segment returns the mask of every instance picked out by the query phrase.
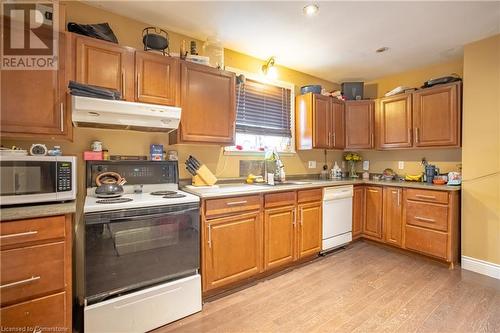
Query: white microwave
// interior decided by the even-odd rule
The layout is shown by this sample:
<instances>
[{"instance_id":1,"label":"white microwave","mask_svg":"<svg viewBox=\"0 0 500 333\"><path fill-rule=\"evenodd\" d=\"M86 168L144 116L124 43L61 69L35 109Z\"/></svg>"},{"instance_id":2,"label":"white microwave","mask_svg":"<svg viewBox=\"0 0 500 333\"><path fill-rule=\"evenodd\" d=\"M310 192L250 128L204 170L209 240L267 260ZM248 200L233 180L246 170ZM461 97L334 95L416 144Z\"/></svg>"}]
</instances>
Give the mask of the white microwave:
<instances>
[{"instance_id":1,"label":"white microwave","mask_svg":"<svg viewBox=\"0 0 500 333\"><path fill-rule=\"evenodd\" d=\"M76 157L68 156L0 156L0 206L49 202L56 202L67 201L76 199Z\"/></svg>"}]
</instances>

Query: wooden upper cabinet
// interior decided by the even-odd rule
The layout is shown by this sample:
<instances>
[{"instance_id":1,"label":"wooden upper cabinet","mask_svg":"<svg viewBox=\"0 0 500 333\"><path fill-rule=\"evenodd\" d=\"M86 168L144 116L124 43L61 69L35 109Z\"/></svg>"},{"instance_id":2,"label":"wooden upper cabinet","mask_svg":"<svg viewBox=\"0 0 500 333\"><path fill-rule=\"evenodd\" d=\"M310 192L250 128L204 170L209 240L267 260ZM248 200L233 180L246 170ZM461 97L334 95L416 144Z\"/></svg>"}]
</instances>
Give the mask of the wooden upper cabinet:
<instances>
[{"instance_id":1,"label":"wooden upper cabinet","mask_svg":"<svg viewBox=\"0 0 500 333\"><path fill-rule=\"evenodd\" d=\"M314 202L310 203L298 204L298 218L299 222L298 241L297 250L298 248L297 258L301 258L316 254L321 251L322 239L322 206L321 202Z\"/></svg>"},{"instance_id":2,"label":"wooden upper cabinet","mask_svg":"<svg viewBox=\"0 0 500 333\"><path fill-rule=\"evenodd\" d=\"M374 101L346 101L345 104L346 130L346 149L370 149L374 147Z\"/></svg>"},{"instance_id":3,"label":"wooden upper cabinet","mask_svg":"<svg viewBox=\"0 0 500 333\"><path fill-rule=\"evenodd\" d=\"M124 99L128 101L134 101L134 53L133 49L120 46L116 44L79 35L73 35L75 39L76 65L76 81L82 83L108 88L115 89L121 92Z\"/></svg>"},{"instance_id":4,"label":"wooden upper cabinet","mask_svg":"<svg viewBox=\"0 0 500 333\"><path fill-rule=\"evenodd\" d=\"M227 144L234 143L236 111L235 98L235 74L233 73L202 65L185 62L181 62L181 104L182 110L180 127L178 132L170 136L171 143L192 142L201 142Z\"/></svg>"},{"instance_id":5,"label":"wooden upper cabinet","mask_svg":"<svg viewBox=\"0 0 500 333\"><path fill-rule=\"evenodd\" d=\"M291 262L294 260L294 256L296 228L296 212L295 205L276 208L266 209L264 215L264 269L266 270L281 266Z\"/></svg>"},{"instance_id":6,"label":"wooden upper cabinet","mask_svg":"<svg viewBox=\"0 0 500 333\"><path fill-rule=\"evenodd\" d=\"M135 51L135 84L136 92L135 99L139 102L174 106L178 105L179 95L179 85L180 79L179 66L179 59L171 57L144 51Z\"/></svg>"},{"instance_id":7,"label":"wooden upper cabinet","mask_svg":"<svg viewBox=\"0 0 500 333\"><path fill-rule=\"evenodd\" d=\"M353 239L358 238L362 234L363 222L365 214L364 215L365 209L365 192L364 194L365 189L364 186L355 186L353 192L353 207L352 218L353 222L352 231L352 235Z\"/></svg>"},{"instance_id":8,"label":"wooden upper cabinet","mask_svg":"<svg viewBox=\"0 0 500 333\"><path fill-rule=\"evenodd\" d=\"M313 134L314 132L313 141L313 148L330 148L330 141L331 131L330 127L331 117L331 110L330 97L317 94L313 94Z\"/></svg>"},{"instance_id":9,"label":"wooden upper cabinet","mask_svg":"<svg viewBox=\"0 0 500 333\"><path fill-rule=\"evenodd\" d=\"M377 139L378 147L383 149L400 148L407 148L412 147L412 94L410 93L398 95L380 99L379 109L377 115Z\"/></svg>"},{"instance_id":10,"label":"wooden upper cabinet","mask_svg":"<svg viewBox=\"0 0 500 333\"><path fill-rule=\"evenodd\" d=\"M365 215L363 229L363 233L368 236L379 239L382 239L382 220L383 206L382 208L383 200L383 191L382 187L367 186L365 190Z\"/></svg>"},{"instance_id":11,"label":"wooden upper cabinet","mask_svg":"<svg viewBox=\"0 0 500 333\"><path fill-rule=\"evenodd\" d=\"M331 137L330 148L339 149L345 149L345 103L342 101L332 97L331 102Z\"/></svg>"},{"instance_id":12,"label":"wooden upper cabinet","mask_svg":"<svg viewBox=\"0 0 500 333\"><path fill-rule=\"evenodd\" d=\"M317 148L326 149L343 149L345 146L345 111L344 102L330 97L317 94L309 93L296 97L295 117L296 127L296 149L301 150Z\"/></svg>"},{"instance_id":13,"label":"wooden upper cabinet","mask_svg":"<svg viewBox=\"0 0 500 333\"><path fill-rule=\"evenodd\" d=\"M204 248L206 261L203 274L205 280L204 291L224 286L251 276L260 272L262 265L262 226L260 218L260 212L254 212L210 220L205 223L204 240Z\"/></svg>"},{"instance_id":14,"label":"wooden upper cabinet","mask_svg":"<svg viewBox=\"0 0 500 333\"><path fill-rule=\"evenodd\" d=\"M0 128L2 137L55 137L65 139L72 139L71 114L67 105L66 93L67 89L67 50L68 40L65 34L61 33L59 40L58 70L1 70L1 119Z\"/></svg>"},{"instance_id":15,"label":"wooden upper cabinet","mask_svg":"<svg viewBox=\"0 0 500 333\"><path fill-rule=\"evenodd\" d=\"M423 89L413 93L413 119L415 147L456 147L460 146L461 90L461 82L457 82L449 85L439 85L431 88Z\"/></svg>"},{"instance_id":16,"label":"wooden upper cabinet","mask_svg":"<svg viewBox=\"0 0 500 333\"><path fill-rule=\"evenodd\" d=\"M403 240L403 192L402 188L384 187L383 208L383 215L384 219L383 222L384 238L385 242L394 245L401 247Z\"/></svg>"}]
</instances>

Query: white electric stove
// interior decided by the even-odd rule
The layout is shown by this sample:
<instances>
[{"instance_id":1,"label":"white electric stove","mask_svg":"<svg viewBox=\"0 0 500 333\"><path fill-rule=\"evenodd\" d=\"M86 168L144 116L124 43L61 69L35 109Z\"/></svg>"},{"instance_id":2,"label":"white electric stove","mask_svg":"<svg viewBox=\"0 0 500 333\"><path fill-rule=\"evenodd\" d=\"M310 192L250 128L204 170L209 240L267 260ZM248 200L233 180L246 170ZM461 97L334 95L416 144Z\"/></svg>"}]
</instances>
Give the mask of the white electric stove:
<instances>
[{"instance_id":1,"label":"white electric stove","mask_svg":"<svg viewBox=\"0 0 500 333\"><path fill-rule=\"evenodd\" d=\"M85 234L84 287L84 332L146 332L201 310L201 279L199 273L200 261L200 201L197 196L178 190L178 165L176 161L96 161L87 163L87 195L84 208ZM101 173L110 171L118 173L127 180L123 195L115 198L98 198L95 194L95 177Z\"/></svg>"}]
</instances>

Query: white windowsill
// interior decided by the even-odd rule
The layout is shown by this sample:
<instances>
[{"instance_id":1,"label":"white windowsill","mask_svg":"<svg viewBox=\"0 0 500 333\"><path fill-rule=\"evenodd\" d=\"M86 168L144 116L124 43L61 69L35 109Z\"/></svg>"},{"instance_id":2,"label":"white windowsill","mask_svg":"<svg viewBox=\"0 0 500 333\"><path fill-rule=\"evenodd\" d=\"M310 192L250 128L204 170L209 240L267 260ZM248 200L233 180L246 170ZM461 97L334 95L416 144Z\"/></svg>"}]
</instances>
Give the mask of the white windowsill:
<instances>
[{"instance_id":1,"label":"white windowsill","mask_svg":"<svg viewBox=\"0 0 500 333\"><path fill-rule=\"evenodd\" d=\"M246 151L228 150L224 150L224 155L229 156L256 156L263 157L265 156L265 152L261 151ZM297 152L293 151L291 152L278 152L279 157L280 156L295 156Z\"/></svg>"}]
</instances>

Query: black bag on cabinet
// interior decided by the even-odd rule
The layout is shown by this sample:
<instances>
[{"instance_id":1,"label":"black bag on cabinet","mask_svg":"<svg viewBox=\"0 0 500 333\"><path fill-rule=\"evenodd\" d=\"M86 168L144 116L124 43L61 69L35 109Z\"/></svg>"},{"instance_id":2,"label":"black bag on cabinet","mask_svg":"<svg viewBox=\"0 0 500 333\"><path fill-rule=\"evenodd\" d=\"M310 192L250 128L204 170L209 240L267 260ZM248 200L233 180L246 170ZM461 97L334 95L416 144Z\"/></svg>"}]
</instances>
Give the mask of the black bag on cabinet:
<instances>
[{"instance_id":1,"label":"black bag on cabinet","mask_svg":"<svg viewBox=\"0 0 500 333\"><path fill-rule=\"evenodd\" d=\"M68 22L67 27L68 31L98 39L107 41L118 44L117 38L108 23L90 24L80 24L72 22Z\"/></svg>"}]
</instances>

